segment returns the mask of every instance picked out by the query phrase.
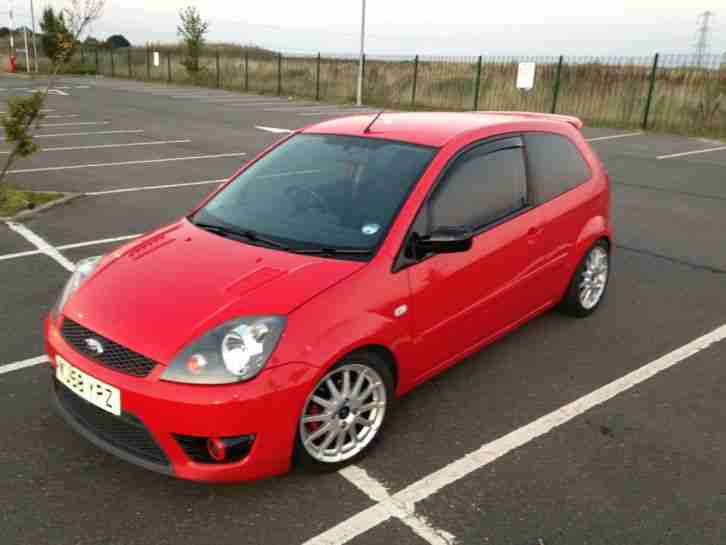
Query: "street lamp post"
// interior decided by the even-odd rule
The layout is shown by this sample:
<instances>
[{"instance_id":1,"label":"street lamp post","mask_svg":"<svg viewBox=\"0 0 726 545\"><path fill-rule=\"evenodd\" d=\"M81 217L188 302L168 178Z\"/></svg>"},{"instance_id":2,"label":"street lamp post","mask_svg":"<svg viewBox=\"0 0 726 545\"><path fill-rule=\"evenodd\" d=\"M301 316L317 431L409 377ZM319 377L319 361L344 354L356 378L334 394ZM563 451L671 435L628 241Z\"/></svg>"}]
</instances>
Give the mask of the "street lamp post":
<instances>
[{"instance_id":1,"label":"street lamp post","mask_svg":"<svg viewBox=\"0 0 726 545\"><path fill-rule=\"evenodd\" d=\"M357 93L357 105L362 107L363 78L365 38L365 29L366 7L366 0L362 0L361 32L360 39L360 52L358 72Z\"/></svg>"},{"instance_id":2,"label":"street lamp post","mask_svg":"<svg viewBox=\"0 0 726 545\"><path fill-rule=\"evenodd\" d=\"M39 69L38 62L37 48L36 39L36 30L34 10L34 0L30 0L31 27L32 31L32 41L34 64L34 72L38 73Z\"/></svg>"}]
</instances>

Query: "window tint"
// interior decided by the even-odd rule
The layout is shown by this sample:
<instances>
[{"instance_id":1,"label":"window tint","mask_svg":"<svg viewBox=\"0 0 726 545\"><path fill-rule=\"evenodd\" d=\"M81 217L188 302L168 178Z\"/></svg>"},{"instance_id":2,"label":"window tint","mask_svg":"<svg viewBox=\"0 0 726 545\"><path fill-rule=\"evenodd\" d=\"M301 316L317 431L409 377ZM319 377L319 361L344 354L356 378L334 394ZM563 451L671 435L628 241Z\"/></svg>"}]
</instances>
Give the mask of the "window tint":
<instances>
[{"instance_id":1,"label":"window tint","mask_svg":"<svg viewBox=\"0 0 726 545\"><path fill-rule=\"evenodd\" d=\"M531 133L524 136L530 170L530 181L534 199L537 204L547 201L567 191L588 180L592 175L589 167L575 145L567 138L559 135L546 133Z\"/></svg>"},{"instance_id":2,"label":"window tint","mask_svg":"<svg viewBox=\"0 0 726 545\"><path fill-rule=\"evenodd\" d=\"M343 248L371 250L384 238L400 207L437 151L432 148L379 139L332 135L300 134L286 141L246 169L229 185L209 201L194 217L194 221L240 231L253 231L262 237L270 238L295 248Z\"/></svg>"},{"instance_id":3,"label":"window tint","mask_svg":"<svg viewBox=\"0 0 726 545\"><path fill-rule=\"evenodd\" d=\"M433 195L431 205L431 217L433 230L440 227L467 227L476 228L496 220L524 206L526 202L526 177L522 148L511 148L488 153L475 149L459 158Z\"/></svg>"}]
</instances>

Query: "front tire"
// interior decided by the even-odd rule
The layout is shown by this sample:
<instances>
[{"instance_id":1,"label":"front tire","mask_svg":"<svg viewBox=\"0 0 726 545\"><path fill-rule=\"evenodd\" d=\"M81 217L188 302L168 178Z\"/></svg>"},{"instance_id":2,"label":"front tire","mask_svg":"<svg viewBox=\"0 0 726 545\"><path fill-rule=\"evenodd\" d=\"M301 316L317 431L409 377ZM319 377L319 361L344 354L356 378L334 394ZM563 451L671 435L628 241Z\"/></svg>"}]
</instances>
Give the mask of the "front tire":
<instances>
[{"instance_id":1,"label":"front tire","mask_svg":"<svg viewBox=\"0 0 726 545\"><path fill-rule=\"evenodd\" d=\"M558 309L565 314L580 318L589 316L598 308L605 294L610 274L610 255L609 246L605 240L599 240L590 248L579 264L572 278L566 294L560 303Z\"/></svg>"},{"instance_id":2,"label":"front tire","mask_svg":"<svg viewBox=\"0 0 726 545\"><path fill-rule=\"evenodd\" d=\"M393 400L393 380L390 368L380 356L375 353L364 351L349 355L329 370L308 396L299 420L294 457L297 464L312 471L325 472L335 471L358 460L367 454L379 437Z\"/></svg>"}]
</instances>

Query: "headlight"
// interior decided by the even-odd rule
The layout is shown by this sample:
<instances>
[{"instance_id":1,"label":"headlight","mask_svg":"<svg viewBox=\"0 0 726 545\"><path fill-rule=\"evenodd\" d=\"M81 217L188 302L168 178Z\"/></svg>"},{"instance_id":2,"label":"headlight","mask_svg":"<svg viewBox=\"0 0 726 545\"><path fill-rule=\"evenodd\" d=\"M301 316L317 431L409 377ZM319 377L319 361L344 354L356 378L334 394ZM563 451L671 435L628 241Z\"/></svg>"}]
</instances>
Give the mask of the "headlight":
<instances>
[{"instance_id":1,"label":"headlight","mask_svg":"<svg viewBox=\"0 0 726 545\"><path fill-rule=\"evenodd\" d=\"M102 258L102 256L96 256L81 260L77 264L75 270L66 284L53 310L56 315L60 313L71 295L80 288L83 283L92 275Z\"/></svg>"},{"instance_id":2,"label":"headlight","mask_svg":"<svg viewBox=\"0 0 726 545\"><path fill-rule=\"evenodd\" d=\"M262 369L277 345L285 326L285 318L278 316L251 316L228 321L210 331L183 349L161 375L161 379L166 381L199 384L226 384L249 380L255 377Z\"/></svg>"}]
</instances>

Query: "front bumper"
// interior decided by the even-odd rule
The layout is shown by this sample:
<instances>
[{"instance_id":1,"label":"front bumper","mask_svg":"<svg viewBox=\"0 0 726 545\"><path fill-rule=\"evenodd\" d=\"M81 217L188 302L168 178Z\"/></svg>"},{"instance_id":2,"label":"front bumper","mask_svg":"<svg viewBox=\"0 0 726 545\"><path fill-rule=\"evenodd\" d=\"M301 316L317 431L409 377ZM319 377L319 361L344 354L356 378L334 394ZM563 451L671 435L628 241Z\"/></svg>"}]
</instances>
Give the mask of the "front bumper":
<instances>
[{"instance_id":1,"label":"front bumper","mask_svg":"<svg viewBox=\"0 0 726 545\"><path fill-rule=\"evenodd\" d=\"M53 368L58 354L80 370L121 390L122 417L106 413L77 397L54 380L54 395L59 412L69 424L96 445L119 457L148 469L186 479L201 481L237 481L252 480L280 474L289 470L299 417L306 398L318 377L319 369L303 363L292 363L265 370L250 382L220 386L206 386L171 383L158 380L165 367L159 365L145 378L130 376L105 367L80 354L62 338L50 316L45 323L46 350ZM175 435L202 437L256 436L251 450L241 461L230 463L202 463L194 461L181 446Z\"/></svg>"}]
</instances>

